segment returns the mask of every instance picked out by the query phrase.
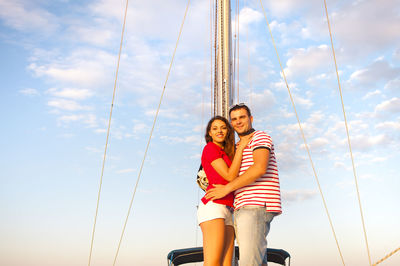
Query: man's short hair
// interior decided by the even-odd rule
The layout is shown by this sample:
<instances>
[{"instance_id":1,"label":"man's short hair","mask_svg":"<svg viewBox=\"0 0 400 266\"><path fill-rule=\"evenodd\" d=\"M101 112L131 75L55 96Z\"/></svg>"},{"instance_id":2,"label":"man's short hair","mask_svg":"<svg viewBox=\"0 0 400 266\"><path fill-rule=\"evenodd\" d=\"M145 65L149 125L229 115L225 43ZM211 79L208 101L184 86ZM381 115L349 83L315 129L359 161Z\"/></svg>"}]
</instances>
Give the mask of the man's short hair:
<instances>
[{"instance_id":1,"label":"man's short hair","mask_svg":"<svg viewBox=\"0 0 400 266\"><path fill-rule=\"evenodd\" d=\"M235 104L230 107L229 112L229 118L231 113L231 112L239 109L244 109L246 110L249 117L251 117L251 112L248 106L243 103L237 103L239 104Z\"/></svg>"}]
</instances>

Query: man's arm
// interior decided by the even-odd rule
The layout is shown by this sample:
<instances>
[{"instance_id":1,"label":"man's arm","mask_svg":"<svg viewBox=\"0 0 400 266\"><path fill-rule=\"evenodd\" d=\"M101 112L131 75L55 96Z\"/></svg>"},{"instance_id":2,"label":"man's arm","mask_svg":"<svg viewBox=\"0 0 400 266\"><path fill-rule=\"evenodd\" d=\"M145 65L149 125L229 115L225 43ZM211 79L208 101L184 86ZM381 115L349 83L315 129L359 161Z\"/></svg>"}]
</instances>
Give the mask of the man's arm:
<instances>
[{"instance_id":1,"label":"man's arm","mask_svg":"<svg viewBox=\"0 0 400 266\"><path fill-rule=\"evenodd\" d=\"M209 199L213 200L221 198L225 196L231 192L243 187L252 183L260 177L265 173L268 165L270 152L268 148L259 148L253 151L253 158L254 164L247 169L244 174L243 174L226 185L215 185L215 188L208 190L205 196L208 200Z\"/></svg>"}]
</instances>

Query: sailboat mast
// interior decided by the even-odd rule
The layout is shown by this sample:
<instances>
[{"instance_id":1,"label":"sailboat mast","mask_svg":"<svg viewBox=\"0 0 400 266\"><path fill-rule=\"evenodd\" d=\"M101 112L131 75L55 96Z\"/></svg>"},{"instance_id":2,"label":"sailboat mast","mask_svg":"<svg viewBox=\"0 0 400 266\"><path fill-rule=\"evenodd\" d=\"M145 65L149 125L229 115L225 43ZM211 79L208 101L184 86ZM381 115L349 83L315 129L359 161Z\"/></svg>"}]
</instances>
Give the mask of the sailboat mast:
<instances>
[{"instance_id":1,"label":"sailboat mast","mask_svg":"<svg viewBox=\"0 0 400 266\"><path fill-rule=\"evenodd\" d=\"M217 32L217 49L215 58L216 62L216 86L214 89L214 111L215 115L219 115L228 118L228 111L233 102L232 76L231 43L231 11L230 0L217 0L217 18L215 22L217 26L216 28Z\"/></svg>"}]
</instances>

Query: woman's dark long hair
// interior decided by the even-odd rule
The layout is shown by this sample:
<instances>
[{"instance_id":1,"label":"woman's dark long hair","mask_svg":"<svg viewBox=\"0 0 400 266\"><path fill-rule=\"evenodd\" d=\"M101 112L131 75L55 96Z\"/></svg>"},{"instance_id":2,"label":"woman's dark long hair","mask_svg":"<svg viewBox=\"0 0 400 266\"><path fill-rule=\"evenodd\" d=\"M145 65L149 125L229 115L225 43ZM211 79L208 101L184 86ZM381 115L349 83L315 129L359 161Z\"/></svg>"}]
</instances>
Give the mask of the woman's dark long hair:
<instances>
[{"instance_id":1,"label":"woman's dark long hair","mask_svg":"<svg viewBox=\"0 0 400 266\"><path fill-rule=\"evenodd\" d=\"M212 138L209 134L209 132L211 128L212 123L216 120L220 120L220 121L224 122L227 128L227 134L225 139L223 143L223 146L224 150L230 158L231 159L233 159L235 151L235 145L234 140L235 142L234 135L234 131L228 120L224 117L220 116L215 116L208 122L205 135L205 139L206 143L211 142L212 142Z\"/></svg>"}]
</instances>

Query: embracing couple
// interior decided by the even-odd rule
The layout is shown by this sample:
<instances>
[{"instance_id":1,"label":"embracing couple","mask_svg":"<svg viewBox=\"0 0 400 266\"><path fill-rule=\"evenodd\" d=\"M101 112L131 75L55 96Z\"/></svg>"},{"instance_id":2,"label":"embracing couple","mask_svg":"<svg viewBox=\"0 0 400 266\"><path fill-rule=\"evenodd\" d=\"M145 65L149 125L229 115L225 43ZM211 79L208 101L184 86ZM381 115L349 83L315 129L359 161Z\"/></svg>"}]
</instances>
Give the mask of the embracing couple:
<instances>
[{"instance_id":1,"label":"embracing couple","mask_svg":"<svg viewBox=\"0 0 400 266\"><path fill-rule=\"evenodd\" d=\"M265 132L253 129L252 125L253 119L249 108L243 104L236 104L229 109L230 124L224 117L218 116L211 119L207 126L205 137L207 143L203 150L201 162L209 182L205 195L201 200L198 210L198 222L201 228L203 236L204 266L231 266L234 247L234 240L236 236L240 252L240 266L254 266L267 265L267 237L272 219L281 212L280 187L276 160L272 140ZM234 130L241 140L235 145ZM232 208L233 209L234 223L232 217Z\"/></svg>"}]
</instances>

